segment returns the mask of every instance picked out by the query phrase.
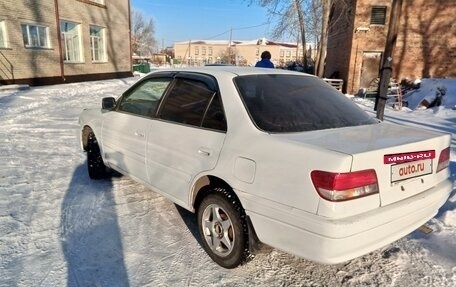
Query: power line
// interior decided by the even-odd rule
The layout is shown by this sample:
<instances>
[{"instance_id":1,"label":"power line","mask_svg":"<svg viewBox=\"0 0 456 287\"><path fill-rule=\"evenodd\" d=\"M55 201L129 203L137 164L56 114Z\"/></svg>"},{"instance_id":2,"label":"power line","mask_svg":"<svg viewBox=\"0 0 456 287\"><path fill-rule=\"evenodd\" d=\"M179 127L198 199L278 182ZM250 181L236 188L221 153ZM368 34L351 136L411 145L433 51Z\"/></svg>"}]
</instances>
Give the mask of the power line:
<instances>
[{"instance_id":1,"label":"power line","mask_svg":"<svg viewBox=\"0 0 456 287\"><path fill-rule=\"evenodd\" d=\"M228 30L224 32L214 36L207 38L209 40L216 38L229 32L231 31L229 30Z\"/></svg>"},{"instance_id":2,"label":"power line","mask_svg":"<svg viewBox=\"0 0 456 287\"><path fill-rule=\"evenodd\" d=\"M269 23L271 22L266 22L258 25L246 27L232 28L232 30L241 30L254 28L263 26L271 24Z\"/></svg>"},{"instance_id":3,"label":"power line","mask_svg":"<svg viewBox=\"0 0 456 287\"><path fill-rule=\"evenodd\" d=\"M210 40L218 37L228 33L234 30L242 30L255 28L267 25L271 24L269 23L271 22L266 22L258 25L243 27L233 28L222 33L218 34L217 35L206 38L208 40Z\"/></svg>"}]
</instances>

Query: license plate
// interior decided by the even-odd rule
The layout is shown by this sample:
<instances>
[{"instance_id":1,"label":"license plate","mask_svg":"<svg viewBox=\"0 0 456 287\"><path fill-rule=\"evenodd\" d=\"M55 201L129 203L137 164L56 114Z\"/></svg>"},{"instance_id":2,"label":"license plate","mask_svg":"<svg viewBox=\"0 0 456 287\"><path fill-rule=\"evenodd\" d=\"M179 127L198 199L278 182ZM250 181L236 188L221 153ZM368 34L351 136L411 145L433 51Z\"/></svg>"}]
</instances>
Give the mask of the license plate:
<instances>
[{"instance_id":1,"label":"license plate","mask_svg":"<svg viewBox=\"0 0 456 287\"><path fill-rule=\"evenodd\" d=\"M391 166L391 182L395 182L424 175L431 174L432 172L432 162L431 158L426 160L416 161L403 163L394 165Z\"/></svg>"}]
</instances>

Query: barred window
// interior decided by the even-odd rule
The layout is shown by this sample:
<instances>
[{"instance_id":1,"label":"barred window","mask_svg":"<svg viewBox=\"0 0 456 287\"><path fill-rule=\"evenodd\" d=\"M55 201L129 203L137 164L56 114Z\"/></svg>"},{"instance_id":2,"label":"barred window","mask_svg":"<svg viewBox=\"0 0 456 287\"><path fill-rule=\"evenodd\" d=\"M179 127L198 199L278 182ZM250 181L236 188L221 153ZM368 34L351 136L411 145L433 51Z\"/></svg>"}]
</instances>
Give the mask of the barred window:
<instances>
[{"instance_id":1,"label":"barred window","mask_svg":"<svg viewBox=\"0 0 456 287\"><path fill-rule=\"evenodd\" d=\"M371 12L371 19L370 24L377 25L385 25L386 21L386 15L387 7L385 6L373 6Z\"/></svg>"},{"instance_id":2,"label":"barred window","mask_svg":"<svg viewBox=\"0 0 456 287\"><path fill-rule=\"evenodd\" d=\"M60 21L60 25L62 37L61 39L62 43L63 57L65 62L82 62L80 32L79 30L80 24L67 21Z\"/></svg>"},{"instance_id":3,"label":"barred window","mask_svg":"<svg viewBox=\"0 0 456 287\"><path fill-rule=\"evenodd\" d=\"M91 57L93 62L101 62L106 61L105 47L104 34L104 28L96 26L91 25L90 28L90 39Z\"/></svg>"}]
</instances>

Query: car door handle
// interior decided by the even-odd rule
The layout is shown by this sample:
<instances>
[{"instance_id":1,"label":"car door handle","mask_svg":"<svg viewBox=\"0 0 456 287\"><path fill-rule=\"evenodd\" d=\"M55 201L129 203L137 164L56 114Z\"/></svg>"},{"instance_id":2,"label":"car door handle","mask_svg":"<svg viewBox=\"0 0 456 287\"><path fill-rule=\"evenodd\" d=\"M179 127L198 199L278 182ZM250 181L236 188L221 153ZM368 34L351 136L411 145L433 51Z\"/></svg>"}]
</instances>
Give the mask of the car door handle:
<instances>
[{"instance_id":1,"label":"car door handle","mask_svg":"<svg viewBox=\"0 0 456 287\"><path fill-rule=\"evenodd\" d=\"M135 130L134 135L138 137L144 138L145 136L144 132L140 131L136 131Z\"/></svg>"},{"instance_id":2,"label":"car door handle","mask_svg":"<svg viewBox=\"0 0 456 287\"><path fill-rule=\"evenodd\" d=\"M206 156L210 156L211 154L211 152L203 149L199 149L198 152L198 154Z\"/></svg>"}]
</instances>

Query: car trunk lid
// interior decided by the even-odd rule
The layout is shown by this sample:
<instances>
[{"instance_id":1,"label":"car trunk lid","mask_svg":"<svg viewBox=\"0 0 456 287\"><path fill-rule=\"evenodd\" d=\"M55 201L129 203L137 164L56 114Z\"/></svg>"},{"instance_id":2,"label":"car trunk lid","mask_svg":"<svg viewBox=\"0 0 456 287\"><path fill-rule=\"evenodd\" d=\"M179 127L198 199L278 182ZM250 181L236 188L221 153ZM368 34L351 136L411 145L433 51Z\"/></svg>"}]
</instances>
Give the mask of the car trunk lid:
<instances>
[{"instance_id":1,"label":"car trunk lid","mask_svg":"<svg viewBox=\"0 0 456 287\"><path fill-rule=\"evenodd\" d=\"M425 191L448 177L448 168L437 173L437 169L440 153L450 145L451 139L450 135L438 133L432 131L382 122L378 124L337 129L333 129L284 135L276 135L290 140L317 146L333 151L351 155L352 159L351 171L357 171L369 169L376 169L380 192L380 204L384 206Z\"/></svg>"}]
</instances>

